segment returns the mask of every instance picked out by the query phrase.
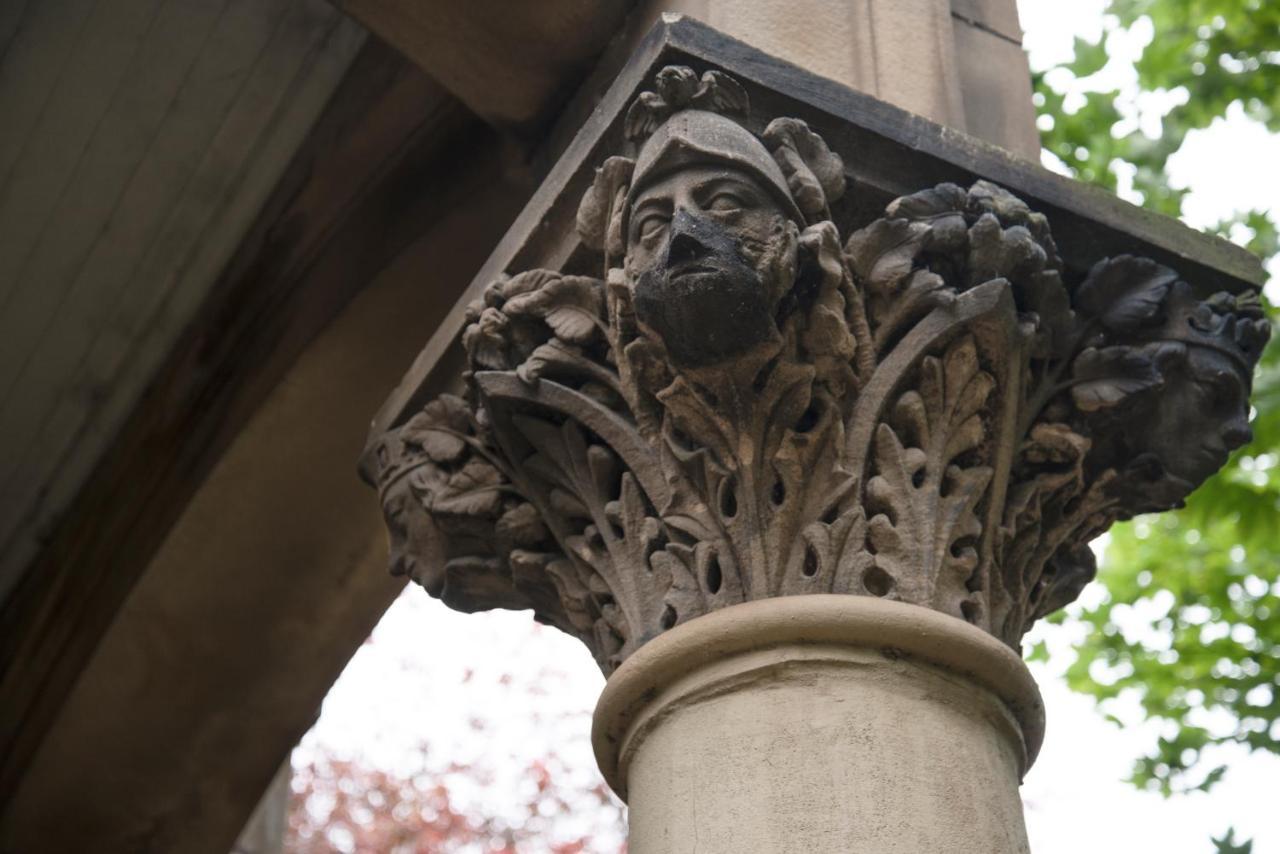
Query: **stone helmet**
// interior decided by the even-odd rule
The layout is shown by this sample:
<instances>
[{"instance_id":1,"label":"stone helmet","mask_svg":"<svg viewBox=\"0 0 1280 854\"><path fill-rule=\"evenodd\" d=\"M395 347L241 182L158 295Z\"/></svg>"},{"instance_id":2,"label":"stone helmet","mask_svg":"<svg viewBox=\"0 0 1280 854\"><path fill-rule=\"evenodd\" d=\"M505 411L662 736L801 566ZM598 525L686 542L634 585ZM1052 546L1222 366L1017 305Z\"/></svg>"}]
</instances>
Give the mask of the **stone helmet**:
<instances>
[{"instance_id":1,"label":"stone helmet","mask_svg":"<svg viewBox=\"0 0 1280 854\"><path fill-rule=\"evenodd\" d=\"M622 213L622 235L626 235L630 208L640 191L655 181L683 168L710 165L727 166L754 177L780 206L781 210L801 228L806 224L779 165L761 141L743 126L729 117L705 110L689 109L674 114L662 124L644 144L636 159L630 187Z\"/></svg>"},{"instance_id":2,"label":"stone helmet","mask_svg":"<svg viewBox=\"0 0 1280 854\"><path fill-rule=\"evenodd\" d=\"M598 170L578 209L577 229L588 246L605 251L607 267L609 257L619 257L624 251L631 203L646 186L678 169L698 165L728 166L754 178L780 206L780 210L802 229L829 218L829 206L846 192L843 162L802 119L775 118L758 137L746 125L750 109L747 94L739 83L721 72L709 71L699 77L687 66L668 66L655 75L654 90L640 93L627 113L624 135L639 147L635 157L611 156Z\"/></svg>"}]
</instances>

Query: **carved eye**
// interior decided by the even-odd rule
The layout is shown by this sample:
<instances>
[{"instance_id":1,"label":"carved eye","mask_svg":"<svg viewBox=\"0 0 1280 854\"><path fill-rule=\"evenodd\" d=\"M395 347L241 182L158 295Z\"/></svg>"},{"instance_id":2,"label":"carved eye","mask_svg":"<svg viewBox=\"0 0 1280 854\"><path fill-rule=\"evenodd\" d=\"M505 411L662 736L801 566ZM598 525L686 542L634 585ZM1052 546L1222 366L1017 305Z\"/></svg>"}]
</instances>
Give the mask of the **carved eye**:
<instances>
[{"instance_id":1,"label":"carved eye","mask_svg":"<svg viewBox=\"0 0 1280 854\"><path fill-rule=\"evenodd\" d=\"M660 213L651 213L642 217L637 227L637 232L640 239L647 242L659 238L670 222L670 218Z\"/></svg>"},{"instance_id":2,"label":"carved eye","mask_svg":"<svg viewBox=\"0 0 1280 854\"><path fill-rule=\"evenodd\" d=\"M737 211L746 206L746 202L738 195L732 192L726 191L719 191L710 200L708 204L707 209L711 211L725 213Z\"/></svg>"},{"instance_id":3,"label":"carved eye","mask_svg":"<svg viewBox=\"0 0 1280 854\"><path fill-rule=\"evenodd\" d=\"M1199 398L1206 411L1218 413L1234 409L1241 404L1239 399L1240 395L1231 379L1225 376L1216 376L1211 379L1200 379L1195 382L1195 387Z\"/></svg>"},{"instance_id":4,"label":"carved eye","mask_svg":"<svg viewBox=\"0 0 1280 854\"><path fill-rule=\"evenodd\" d=\"M402 493L397 493L392 495L385 508L385 514L389 520L391 520L403 526L406 509L406 496Z\"/></svg>"},{"instance_id":5,"label":"carved eye","mask_svg":"<svg viewBox=\"0 0 1280 854\"><path fill-rule=\"evenodd\" d=\"M1220 390L1213 382L1202 379L1194 380L1192 386L1194 393L1199 405L1208 409L1217 408Z\"/></svg>"},{"instance_id":6,"label":"carved eye","mask_svg":"<svg viewBox=\"0 0 1280 854\"><path fill-rule=\"evenodd\" d=\"M1225 371L1217 371L1213 377L1214 403L1219 406L1235 408L1244 406L1244 402L1247 395L1237 376Z\"/></svg>"},{"instance_id":7,"label":"carved eye","mask_svg":"<svg viewBox=\"0 0 1280 854\"><path fill-rule=\"evenodd\" d=\"M1226 410L1234 410L1244 406L1241 397L1229 384L1224 383L1216 386L1215 399L1215 405L1221 409Z\"/></svg>"}]
</instances>

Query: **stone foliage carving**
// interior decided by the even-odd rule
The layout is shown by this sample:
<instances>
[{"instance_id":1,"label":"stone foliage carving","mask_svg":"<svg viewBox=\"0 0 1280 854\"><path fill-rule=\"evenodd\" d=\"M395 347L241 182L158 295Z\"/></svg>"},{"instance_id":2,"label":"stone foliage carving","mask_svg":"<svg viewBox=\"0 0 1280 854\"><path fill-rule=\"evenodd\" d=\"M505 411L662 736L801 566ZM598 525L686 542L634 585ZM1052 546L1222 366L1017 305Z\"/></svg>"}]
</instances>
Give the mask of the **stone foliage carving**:
<instances>
[{"instance_id":1,"label":"stone foliage carving","mask_svg":"<svg viewBox=\"0 0 1280 854\"><path fill-rule=\"evenodd\" d=\"M578 211L577 230L603 259L599 277L532 269L494 282L470 311L464 342L469 362L465 397L442 396L382 440L378 448L378 479L393 546L393 571L406 573L456 609L524 608L586 641L606 672L659 632L722 606L765 597L822 592L886 597L929 607L977 625L1014 647L1034 620L1074 599L1095 570L1087 543L1120 518L1174 507L1246 440L1250 374L1269 332L1255 294L1201 298L1171 269L1131 255L1100 259L1083 278L1067 276L1044 217L994 184L940 185L896 200L871 224L842 236L830 212L846 189L842 160L800 120L782 118L751 134L746 92L723 74L670 66L625 118L634 154L606 159Z\"/></svg>"}]
</instances>

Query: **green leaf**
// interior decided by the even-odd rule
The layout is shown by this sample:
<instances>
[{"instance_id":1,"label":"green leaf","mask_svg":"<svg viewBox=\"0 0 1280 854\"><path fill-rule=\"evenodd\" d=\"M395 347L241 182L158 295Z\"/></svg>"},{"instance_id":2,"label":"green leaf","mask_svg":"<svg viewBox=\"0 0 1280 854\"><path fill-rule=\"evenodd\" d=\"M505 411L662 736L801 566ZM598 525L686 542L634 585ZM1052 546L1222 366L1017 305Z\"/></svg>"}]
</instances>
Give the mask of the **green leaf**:
<instances>
[{"instance_id":1,"label":"green leaf","mask_svg":"<svg viewBox=\"0 0 1280 854\"><path fill-rule=\"evenodd\" d=\"M1105 46L1105 39L1096 43L1092 43L1080 37L1075 37L1074 42L1074 54L1075 58L1071 65L1071 69L1076 76L1081 78L1089 76L1101 70L1110 61Z\"/></svg>"},{"instance_id":2,"label":"green leaf","mask_svg":"<svg viewBox=\"0 0 1280 854\"><path fill-rule=\"evenodd\" d=\"M1234 828L1230 828L1222 839L1212 839L1212 842L1215 846L1215 854L1252 854L1253 847L1251 841L1244 841L1238 844L1235 842L1235 832Z\"/></svg>"}]
</instances>

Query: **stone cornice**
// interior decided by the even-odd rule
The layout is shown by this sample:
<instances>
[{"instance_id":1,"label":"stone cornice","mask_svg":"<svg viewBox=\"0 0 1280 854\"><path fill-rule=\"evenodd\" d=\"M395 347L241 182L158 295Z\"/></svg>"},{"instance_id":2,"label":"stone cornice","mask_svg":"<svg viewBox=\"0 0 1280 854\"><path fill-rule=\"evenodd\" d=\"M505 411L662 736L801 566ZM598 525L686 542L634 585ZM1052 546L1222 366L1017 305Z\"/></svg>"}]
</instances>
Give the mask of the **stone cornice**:
<instances>
[{"instance_id":1,"label":"stone cornice","mask_svg":"<svg viewBox=\"0 0 1280 854\"><path fill-rule=\"evenodd\" d=\"M374 440L364 470L378 484L392 537L394 565L456 608L524 607L584 640L607 672L653 636L700 615L745 601L795 594L839 593L899 600L963 619L1014 647L1034 619L1072 600L1095 571L1087 543L1118 519L1175 506L1246 437L1248 377L1269 331L1248 284L1214 292L1215 278L1188 283L1178 269L1133 253L1091 258L1083 269L1064 263L1046 217L991 181L922 185L870 216L862 174L873 167L832 146L799 118L751 119L749 91L728 74L671 66L619 117L623 138L596 154L597 173L582 195L574 225L582 243L557 269L514 270L490 283L467 311L465 392L440 397Z\"/></svg>"}]
</instances>

